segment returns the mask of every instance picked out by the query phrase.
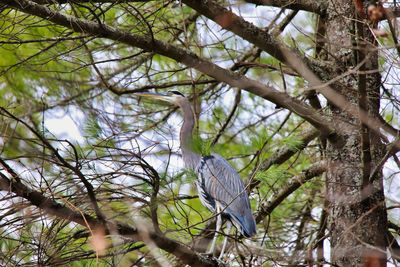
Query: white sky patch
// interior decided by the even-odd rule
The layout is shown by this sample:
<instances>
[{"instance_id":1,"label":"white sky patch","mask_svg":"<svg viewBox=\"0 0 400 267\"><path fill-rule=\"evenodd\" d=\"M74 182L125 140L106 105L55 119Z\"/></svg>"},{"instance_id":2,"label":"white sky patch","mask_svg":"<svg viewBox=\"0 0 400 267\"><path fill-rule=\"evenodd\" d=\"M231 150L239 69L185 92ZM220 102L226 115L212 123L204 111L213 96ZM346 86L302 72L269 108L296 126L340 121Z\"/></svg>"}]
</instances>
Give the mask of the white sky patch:
<instances>
[{"instance_id":1,"label":"white sky patch","mask_svg":"<svg viewBox=\"0 0 400 267\"><path fill-rule=\"evenodd\" d=\"M69 141L84 142L84 138L78 126L77 121L83 120L84 116L82 112L75 108L69 108L68 112L60 108L56 108L45 112L45 118L44 120L45 126L49 132L55 136L60 139L68 139Z\"/></svg>"}]
</instances>

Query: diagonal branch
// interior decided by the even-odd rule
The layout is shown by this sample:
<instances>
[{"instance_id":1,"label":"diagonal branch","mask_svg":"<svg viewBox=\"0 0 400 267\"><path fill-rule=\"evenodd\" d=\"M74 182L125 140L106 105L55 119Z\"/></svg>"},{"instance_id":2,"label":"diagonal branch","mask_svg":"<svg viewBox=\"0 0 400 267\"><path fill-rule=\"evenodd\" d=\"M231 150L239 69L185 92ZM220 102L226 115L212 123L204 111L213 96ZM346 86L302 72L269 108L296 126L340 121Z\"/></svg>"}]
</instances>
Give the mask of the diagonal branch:
<instances>
[{"instance_id":1,"label":"diagonal branch","mask_svg":"<svg viewBox=\"0 0 400 267\"><path fill-rule=\"evenodd\" d=\"M290 9L297 10L302 10L311 12L319 14L322 14L326 12L326 3L325 1L317 0L319 1L311 0L295 0L297 1L289 0L245 0L246 2L254 4L258 6L259 5L277 7Z\"/></svg>"},{"instance_id":2,"label":"diagonal branch","mask_svg":"<svg viewBox=\"0 0 400 267\"><path fill-rule=\"evenodd\" d=\"M55 201L45 196L41 193L37 191L32 190L22 183L20 178L16 179L10 180L7 176L0 172L0 190L2 191L13 192L17 196L21 197L29 201L32 205L36 206L48 214L56 217L60 219L64 219L68 221L74 222L83 226L90 229L94 229L103 225L103 223L99 220L90 215L73 210L67 207L62 205ZM127 234L135 234L136 230L125 228L124 231Z\"/></svg>"},{"instance_id":3,"label":"diagonal branch","mask_svg":"<svg viewBox=\"0 0 400 267\"><path fill-rule=\"evenodd\" d=\"M296 147L296 149L290 148L292 147L285 146L279 149L273 154L270 156L264 161L262 163L260 167L260 171L265 171L275 164L282 164L297 152L304 149L308 144L310 142L316 138L317 136L318 138L318 133L315 129L311 129L301 134L300 143L301 144Z\"/></svg>"},{"instance_id":4,"label":"diagonal branch","mask_svg":"<svg viewBox=\"0 0 400 267\"><path fill-rule=\"evenodd\" d=\"M259 169L260 172L264 172L269 169L273 165L278 165L283 163L291 157L300 150L302 150L313 140L319 135L318 130L312 129L302 134L300 140L300 145L296 147L296 149L290 148L292 147L285 146L279 149L274 153L262 162ZM250 192L253 188L260 184L260 181L254 179L252 180L246 180L246 184L251 181L248 191Z\"/></svg>"},{"instance_id":5,"label":"diagonal branch","mask_svg":"<svg viewBox=\"0 0 400 267\"><path fill-rule=\"evenodd\" d=\"M234 33L268 53L272 56L288 65L308 82L311 90L315 90L323 95L327 100L353 117L360 119L364 124L377 133L382 129L388 128L377 119L368 115L365 109L358 110L358 107L349 102L345 97L329 87L329 84L334 82L340 77L337 77L326 84L320 79L321 73L326 73L313 61L301 55L296 51L284 44L276 40L265 31L248 22L241 17L212 0L183 0L183 2L203 15L214 21L222 27ZM332 144L340 147L342 139L334 139L331 135ZM290 108L290 110L305 118L305 117ZM349 74L353 71L348 71L345 75ZM329 76L323 80L331 79ZM400 144L396 144L398 145L400 149ZM315 126L319 129L316 125L312 123ZM249 91L248 89L242 88Z\"/></svg>"},{"instance_id":6,"label":"diagonal branch","mask_svg":"<svg viewBox=\"0 0 400 267\"><path fill-rule=\"evenodd\" d=\"M253 44L277 59L285 63L286 60L284 55L279 47L279 43L267 32L257 27L253 24L245 20L241 17L235 14L230 10L222 6L218 3L214 1L196 0L183 0L184 3L201 14L220 25L223 28L232 32L241 37L245 40Z\"/></svg>"},{"instance_id":7,"label":"diagonal branch","mask_svg":"<svg viewBox=\"0 0 400 267\"><path fill-rule=\"evenodd\" d=\"M295 11L291 11L279 24L280 25L275 25L277 26L273 29L272 34L275 37L282 33L287 26L294 18L297 15L298 11L299 10L293 10Z\"/></svg>"},{"instance_id":8,"label":"diagonal branch","mask_svg":"<svg viewBox=\"0 0 400 267\"><path fill-rule=\"evenodd\" d=\"M305 183L311 179L322 174L326 169L326 161L320 161L313 164L307 169L303 171L299 174L291 178L291 180L284 186L264 205L262 205L261 209L256 218L256 222L258 223L264 219L268 215L283 201L292 193L300 187Z\"/></svg>"},{"instance_id":9,"label":"diagonal branch","mask_svg":"<svg viewBox=\"0 0 400 267\"><path fill-rule=\"evenodd\" d=\"M322 67L318 64L310 59L301 55L295 50L283 43L278 41L275 37L264 30L247 21L221 5L215 1L211 0L181 0L187 5L201 14L205 16L219 25L223 28L232 32L264 51L285 64L291 65L290 62L286 56L288 51L295 54L311 69L316 72L320 76L326 76L326 66Z\"/></svg>"},{"instance_id":10,"label":"diagonal branch","mask_svg":"<svg viewBox=\"0 0 400 267\"><path fill-rule=\"evenodd\" d=\"M332 137L336 131L330 124L327 118L324 117L315 110L302 102L291 97L287 94L279 91L272 87L220 67L219 66L199 57L194 53L188 50L179 48L168 43L148 37L119 30L110 26L68 16L44 6L39 5L29 0L0 0L0 2L23 12L40 17L80 33L89 33L97 36L114 40L140 48L148 51L152 51L175 60L210 76L231 86L240 88L290 110L302 117L309 122L321 132L321 134ZM278 48L278 53L283 56Z\"/></svg>"}]
</instances>

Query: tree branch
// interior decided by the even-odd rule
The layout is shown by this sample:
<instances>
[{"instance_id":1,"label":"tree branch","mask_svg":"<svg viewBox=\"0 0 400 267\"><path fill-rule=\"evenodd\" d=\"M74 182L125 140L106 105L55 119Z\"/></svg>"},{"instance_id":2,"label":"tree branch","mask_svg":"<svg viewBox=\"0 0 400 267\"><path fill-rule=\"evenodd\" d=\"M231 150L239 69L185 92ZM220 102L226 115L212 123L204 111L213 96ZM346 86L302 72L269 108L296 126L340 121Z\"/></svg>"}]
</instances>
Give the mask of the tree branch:
<instances>
[{"instance_id":1,"label":"tree branch","mask_svg":"<svg viewBox=\"0 0 400 267\"><path fill-rule=\"evenodd\" d=\"M397 240L390 231L386 231L388 232L386 234L389 245L389 249L392 255L392 257L398 261L400 260L400 246ZM390 225L389 226L390 228Z\"/></svg>"},{"instance_id":2,"label":"tree branch","mask_svg":"<svg viewBox=\"0 0 400 267\"><path fill-rule=\"evenodd\" d=\"M168 43L148 37L119 30L103 24L99 24L89 21L68 16L44 6L39 5L29 0L1 0L0 2L14 8L29 14L35 15L80 33L89 33L97 36L114 40L146 50L155 52L173 59L210 76L231 86L240 88L290 110L302 117L318 129L322 135L331 136L336 132L327 119L312 108L300 101L291 97L287 94L279 91L270 86L265 85L241 75L225 69L204 59L200 58L194 53L190 51L176 47ZM282 58L280 48L278 53Z\"/></svg>"},{"instance_id":3,"label":"tree branch","mask_svg":"<svg viewBox=\"0 0 400 267\"><path fill-rule=\"evenodd\" d=\"M83 226L89 229L94 229L100 226L104 226L101 221L87 214L78 211L74 211L67 207L62 205L51 199L46 197L42 193L33 190L29 188L22 183L19 177L19 181L15 180L11 180L6 176L0 172L0 190L2 191L13 192L17 196L21 197L29 201L32 205L36 206L48 214L56 217L60 219L64 219L68 221L74 222ZM124 230L124 234L135 234L137 230L126 228Z\"/></svg>"},{"instance_id":4,"label":"tree branch","mask_svg":"<svg viewBox=\"0 0 400 267\"><path fill-rule=\"evenodd\" d=\"M268 215L283 201L292 193L305 183L311 179L322 174L326 169L326 161L320 161L313 164L307 169L303 171L297 175L292 177L288 183L284 186L264 205L262 205L261 209L256 218L256 222L258 223L264 219Z\"/></svg>"},{"instance_id":5,"label":"tree branch","mask_svg":"<svg viewBox=\"0 0 400 267\"><path fill-rule=\"evenodd\" d=\"M4 108L0 107L1 114L9 117L25 126L27 128L42 142L44 146L48 148L54 155L59 162L66 168L70 169L74 174L78 176L78 177L84 185L86 189L91 203L95 211L97 216L100 220L104 222L104 227L106 227L105 221L105 217L99 207L96 198L93 188L92 184L86 179L85 175L81 172L77 161L74 167L66 160L60 154L58 150L52 146L50 142L33 128L24 121L16 117ZM75 153L76 155L76 151L74 147L73 147ZM71 146L73 145L68 142Z\"/></svg>"},{"instance_id":6,"label":"tree branch","mask_svg":"<svg viewBox=\"0 0 400 267\"><path fill-rule=\"evenodd\" d=\"M228 30L266 52L283 63L287 64L296 70L291 64L287 57L288 51L294 54L302 60L306 65L320 76L326 77L326 66L322 67L320 65L304 56L301 56L299 52L289 47L285 44L276 40L275 36L271 35L266 31L258 27L235 14L230 10L222 6L214 0L183 0L184 3L216 23L224 29Z\"/></svg>"},{"instance_id":7,"label":"tree branch","mask_svg":"<svg viewBox=\"0 0 400 267\"><path fill-rule=\"evenodd\" d=\"M246 2L254 4L258 6L259 5L277 7L296 10L300 10L307 11L319 14L324 14L326 11L326 6L325 1L302 0L294 0L296 1L290 0L245 0Z\"/></svg>"},{"instance_id":8,"label":"tree branch","mask_svg":"<svg viewBox=\"0 0 400 267\"><path fill-rule=\"evenodd\" d=\"M298 52L292 49L286 45L275 40L273 37L263 30L246 21L229 10L221 6L217 2L210 0L183 0L183 2L215 22L225 29L232 32L258 47L277 59L287 64L304 78L309 84L311 90L316 90L320 93L333 104L354 117L359 119L372 130L379 133L380 128L386 127L378 119L368 116L368 114L364 109L360 110L346 99L347 98L329 87L329 84L334 83L340 76L333 79L326 84L320 79L321 73L325 73L324 81L331 79L330 75L326 76L326 70L322 70L317 64L304 56L300 56ZM337 146L341 146L343 140L337 136L330 136L331 143ZM304 117L292 109L288 109ZM325 133L321 133L323 138ZM335 132L340 134L339 131ZM244 89L250 91L249 89Z\"/></svg>"},{"instance_id":9,"label":"tree branch","mask_svg":"<svg viewBox=\"0 0 400 267\"><path fill-rule=\"evenodd\" d=\"M245 40L253 44L277 59L283 62L287 62L284 55L279 47L280 44L267 32L257 27L253 24L236 15L230 10L222 6L218 3L212 0L208 1L202 0L183 0L184 3L201 14L220 25L221 27L234 33L241 37Z\"/></svg>"},{"instance_id":10,"label":"tree branch","mask_svg":"<svg viewBox=\"0 0 400 267\"><path fill-rule=\"evenodd\" d=\"M296 153L300 150L303 150L308 144L310 142L314 139L319 136L319 132L317 130L313 129L302 134L301 139L301 144L295 149L285 146L279 149L274 153L262 162L259 169L260 172L263 172L267 170L273 165L277 164L278 165L283 163L286 161ZM249 188L249 192L255 187L260 184L260 180L253 180L250 185ZM246 181L246 185L248 182L250 181Z\"/></svg>"},{"instance_id":11,"label":"tree branch","mask_svg":"<svg viewBox=\"0 0 400 267\"><path fill-rule=\"evenodd\" d=\"M35 206L39 208L49 215L72 222L74 222L89 229L90 230L99 227L103 227L103 222L79 210L75 211L68 207L62 205L38 192L31 189L16 180L11 180L2 173L0 171L0 190L3 191L12 192L17 196L25 199ZM196 253L185 246L171 239L160 233L146 229L151 240L160 248L176 256L185 264L192 266L219 266L219 263L214 259L204 257ZM131 238L136 241L142 241L141 237L142 233L135 228L118 222L113 222L119 234Z\"/></svg>"},{"instance_id":12,"label":"tree branch","mask_svg":"<svg viewBox=\"0 0 400 267\"><path fill-rule=\"evenodd\" d=\"M223 133L231 120L237 109L239 105L239 103L241 99L241 90L238 90L236 93L232 109L231 110L224 123L214 138L211 143L211 146L213 146L216 144Z\"/></svg>"},{"instance_id":13,"label":"tree branch","mask_svg":"<svg viewBox=\"0 0 400 267\"><path fill-rule=\"evenodd\" d=\"M298 10L293 10L277 25L276 26L272 32L272 35L275 37L281 34L289 23L292 21L297 14L298 12Z\"/></svg>"}]
</instances>

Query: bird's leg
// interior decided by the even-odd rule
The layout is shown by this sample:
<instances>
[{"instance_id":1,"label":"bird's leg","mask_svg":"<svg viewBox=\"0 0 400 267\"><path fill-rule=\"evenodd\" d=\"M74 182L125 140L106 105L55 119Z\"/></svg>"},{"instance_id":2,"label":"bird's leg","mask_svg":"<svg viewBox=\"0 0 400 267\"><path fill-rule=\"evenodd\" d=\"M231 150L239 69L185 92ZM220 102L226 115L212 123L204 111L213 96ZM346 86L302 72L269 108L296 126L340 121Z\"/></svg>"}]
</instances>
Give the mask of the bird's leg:
<instances>
[{"instance_id":1,"label":"bird's leg","mask_svg":"<svg viewBox=\"0 0 400 267\"><path fill-rule=\"evenodd\" d=\"M223 256L225 248L227 243L228 235L229 235L232 228L232 224L230 220L228 220L227 223L227 229L225 238L223 244L222 249L220 255L218 259L221 260Z\"/></svg>"},{"instance_id":2,"label":"bird's leg","mask_svg":"<svg viewBox=\"0 0 400 267\"><path fill-rule=\"evenodd\" d=\"M220 230L222 223L222 221L221 214L218 214L217 217L216 228L215 233L212 244L209 251L208 250L208 254L214 255L213 254L215 247L216 242L219 230ZM217 211L218 213L218 210Z\"/></svg>"}]
</instances>

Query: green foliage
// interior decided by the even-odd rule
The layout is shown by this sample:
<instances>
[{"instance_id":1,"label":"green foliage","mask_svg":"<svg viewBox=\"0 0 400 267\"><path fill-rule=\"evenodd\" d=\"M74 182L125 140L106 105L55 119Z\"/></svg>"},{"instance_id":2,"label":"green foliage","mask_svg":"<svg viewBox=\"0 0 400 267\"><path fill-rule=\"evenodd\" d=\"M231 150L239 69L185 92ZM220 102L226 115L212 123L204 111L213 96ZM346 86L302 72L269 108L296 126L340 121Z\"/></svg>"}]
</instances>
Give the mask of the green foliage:
<instances>
[{"instance_id":1,"label":"green foliage","mask_svg":"<svg viewBox=\"0 0 400 267\"><path fill-rule=\"evenodd\" d=\"M102 133L102 129L98 122L97 118L93 117L94 116L89 116L85 121L84 127L83 128L84 132L84 136L87 138L91 138L96 139L100 138L100 137Z\"/></svg>"},{"instance_id":2,"label":"green foliage","mask_svg":"<svg viewBox=\"0 0 400 267\"><path fill-rule=\"evenodd\" d=\"M252 147L258 150L261 150L266 144L266 142L268 138L268 133L266 129L267 128L261 128L258 133L258 135L254 136L253 136L250 138L251 144Z\"/></svg>"},{"instance_id":3,"label":"green foliage","mask_svg":"<svg viewBox=\"0 0 400 267\"><path fill-rule=\"evenodd\" d=\"M201 155L211 155L211 146L212 140L204 140L200 137L196 136L193 139L193 150L197 153Z\"/></svg>"},{"instance_id":4,"label":"green foliage","mask_svg":"<svg viewBox=\"0 0 400 267\"><path fill-rule=\"evenodd\" d=\"M190 184L194 184L194 182L198 179L197 175L194 171L185 169L184 170L183 168L182 173L185 177L186 178L184 182Z\"/></svg>"},{"instance_id":5,"label":"green foliage","mask_svg":"<svg viewBox=\"0 0 400 267\"><path fill-rule=\"evenodd\" d=\"M295 134L294 134L287 137L282 140L283 144L289 148L290 150L294 151L298 151L299 149L303 144L299 136Z\"/></svg>"},{"instance_id":6,"label":"green foliage","mask_svg":"<svg viewBox=\"0 0 400 267\"><path fill-rule=\"evenodd\" d=\"M273 185L278 187L286 183L287 179L291 177L291 175L288 171L284 166L281 166L273 165L266 171L262 172L258 172L255 177L255 179L265 183L265 184L269 185Z\"/></svg>"}]
</instances>

